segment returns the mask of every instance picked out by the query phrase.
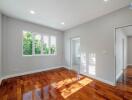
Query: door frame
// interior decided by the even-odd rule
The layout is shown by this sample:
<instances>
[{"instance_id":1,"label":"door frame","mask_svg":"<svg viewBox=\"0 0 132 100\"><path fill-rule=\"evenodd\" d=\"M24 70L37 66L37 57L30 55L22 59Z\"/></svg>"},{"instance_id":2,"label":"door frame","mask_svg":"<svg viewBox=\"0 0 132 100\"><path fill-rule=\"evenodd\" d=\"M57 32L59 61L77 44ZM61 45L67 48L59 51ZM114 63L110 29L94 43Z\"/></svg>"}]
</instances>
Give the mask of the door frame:
<instances>
[{"instance_id":1,"label":"door frame","mask_svg":"<svg viewBox=\"0 0 132 100\"><path fill-rule=\"evenodd\" d=\"M132 24L128 24L130 25L119 26L121 27L115 27L114 30L114 59L115 71L115 85L117 84L116 75L117 77L116 70L117 70L116 63L116 37L117 39L116 34L116 30L118 29L127 27L132 26ZM124 68L124 67L123 66L123 68ZM124 75L123 74L123 76L124 76Z\"/></svg>"},{"instance_id":2,"label":"door frame","mask_svg":"<svg viewBox=\"0 0 132 100\"><path fill-rule=\"evenodd\" d=\"M125 69L125 62L124 64L125 61L124 56L125 58L124 54L125 56L125 48L124 50L125 46L125 41L126 40L122 39L122 54L123 52L122 57L123 65L122 63L123 67L122 65L122 70Z\"/></svg>"},{"instance_id":3,"label":"door frame","mask_svg":"<svg viewBox=\"0 0 132 100\"><path fill-rule=\"evenodd\" d=\"M73 69L72 64L72 41L75 40L81 40L80 37L81 36L77 36L75 37L71 37L70 40L70 69L72 70ZM80 69L81 61L81 56L80 59L80 64L78 69L79 69L78 73L80 73ZM81 49L81 41L80 43L80 51ZM81 50L80 52L80 57L81 55Z\"/></svg>"}]
</instances>

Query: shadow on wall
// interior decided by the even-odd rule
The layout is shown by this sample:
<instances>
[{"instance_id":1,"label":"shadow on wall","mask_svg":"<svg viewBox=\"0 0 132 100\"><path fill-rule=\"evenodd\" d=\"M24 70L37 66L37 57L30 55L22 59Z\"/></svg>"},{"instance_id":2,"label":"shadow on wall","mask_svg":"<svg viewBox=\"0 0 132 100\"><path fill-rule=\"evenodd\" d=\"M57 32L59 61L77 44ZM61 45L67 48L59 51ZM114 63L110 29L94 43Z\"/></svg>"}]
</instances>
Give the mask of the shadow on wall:
<instances>
[{"instance_id":1,"label":"shadow on wall","mask_svg":"<svg viewBox=\"0 0 132 100\"><path fill-rule=\"evenodd\" d=\"M82 74L87 74L95 76L96 74L96 54L94 53L89 53L87 57L86 53L81 53L81 69L80 67L81 71Z\"/></svg>"}]
</instances>

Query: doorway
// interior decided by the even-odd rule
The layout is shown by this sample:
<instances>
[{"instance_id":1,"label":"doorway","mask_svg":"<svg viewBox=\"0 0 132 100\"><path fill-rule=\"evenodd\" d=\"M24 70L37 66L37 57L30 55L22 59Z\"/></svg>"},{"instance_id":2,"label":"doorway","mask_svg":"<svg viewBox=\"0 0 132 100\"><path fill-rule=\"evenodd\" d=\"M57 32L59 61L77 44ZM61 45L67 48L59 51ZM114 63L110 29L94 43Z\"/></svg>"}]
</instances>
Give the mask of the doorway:
<instances>
[{"instance_id":1,"label":"doorway","mask_svg":"<svg viewBox=\"0 0 132 100\"><path fill-rule=\"evenodd\" d=\"M123 30L119 28L120 29L116 29L116 81L118 81L123 74L124 68L128 65L125 64L127 59L126 57L125 57L127 53L126 49L127 41L127 37Z\"/></svg>"},{"instance_id":2,"label":"doorway","mask_svg":"<svg viewBox=\"0 0 132 100\"><path fill-rule=\"evenodd\" d=\"M71 38L71 58L70 56L71 60L71 69L79 73L80 73L80 37L75 37L77 38Z\"/></svg>"},{"instance_id":3,"label":"doorway","mask_svg":"<svg viewBox=\"0 0 132 100\"><path fill-rule=\"evenodd\" d=\"M126 82L127 78L126 70L128 66L132 66L131 63L132 65L132 54L131 50L132 51L131 47L132 47L131 45L132 41L131 42L132 38L132 25L128 25L128 26L119 27L115 29L115 67L116 65L115 70L115 80L116 78L115 82L117 83L118 82L122 82L122 83Z\"/></svg>"}]
</instances>

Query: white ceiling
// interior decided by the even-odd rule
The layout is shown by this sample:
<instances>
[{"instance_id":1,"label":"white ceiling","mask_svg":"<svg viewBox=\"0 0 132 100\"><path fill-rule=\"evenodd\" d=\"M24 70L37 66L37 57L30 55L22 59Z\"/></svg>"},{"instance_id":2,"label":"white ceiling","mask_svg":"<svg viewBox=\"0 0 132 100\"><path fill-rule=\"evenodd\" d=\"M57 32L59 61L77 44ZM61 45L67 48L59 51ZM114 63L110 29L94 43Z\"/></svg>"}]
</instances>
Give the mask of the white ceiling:
<instances>
[{"instance_id":1,"label":"white ceiling","mask_svg":"<svg viewBox=\"0 0 132 100\"><path fill-rule=\"evenodd\" d=\"M130 0L109 0L108 2L104 2L104 0L0 0L0 8L1 12L9 16L32 22L35 23L51 27L57 29L62 30L66 30L73 27L86 22L92 20L96 18L104 15L121 8L127 6L132 1ZM29 13L30 10L33 10L37 13L33 15ZM65 24L63 25L60 23L64 22Z\"/></svg>"}]
</instances>

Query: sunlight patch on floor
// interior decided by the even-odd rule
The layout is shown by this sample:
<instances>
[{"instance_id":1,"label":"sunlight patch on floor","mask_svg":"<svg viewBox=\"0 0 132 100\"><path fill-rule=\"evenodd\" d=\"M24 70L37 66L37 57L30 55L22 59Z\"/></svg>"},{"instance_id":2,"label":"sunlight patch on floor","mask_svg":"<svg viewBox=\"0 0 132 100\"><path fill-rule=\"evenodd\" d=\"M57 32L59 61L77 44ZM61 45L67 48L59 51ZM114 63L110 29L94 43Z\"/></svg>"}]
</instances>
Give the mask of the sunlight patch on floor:
<instances>
[{"instance_id":1,"label":"sunlight patch on floor","mask_svg":"<svg viewBox=\"0 0 132 100\"><path fill-rule=\"evenodd\" d=\"M93 80L86 78L83 79L71 85L67 88L65 88L60 91L62 96L65 98L63 99L65 99L74 93L78 91L85 86L92 82Z\"/></svg>"},{"instance_id":2,"label":"sunlight patch on floor","mask_svg":"<svg viewBox=\"0 0 132 100\"><path fill-rule=\"evenodd\" d=\"M72 77L74 78L69 78L58 82L56 83L52 83L51 86L57 89L58 89L64 86L69 84L78 80L78 77ZM79 75L79 78L82 78L84 76Z\"/></svg>"}]
</instances>

